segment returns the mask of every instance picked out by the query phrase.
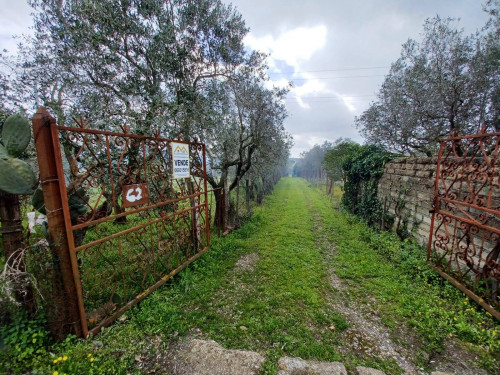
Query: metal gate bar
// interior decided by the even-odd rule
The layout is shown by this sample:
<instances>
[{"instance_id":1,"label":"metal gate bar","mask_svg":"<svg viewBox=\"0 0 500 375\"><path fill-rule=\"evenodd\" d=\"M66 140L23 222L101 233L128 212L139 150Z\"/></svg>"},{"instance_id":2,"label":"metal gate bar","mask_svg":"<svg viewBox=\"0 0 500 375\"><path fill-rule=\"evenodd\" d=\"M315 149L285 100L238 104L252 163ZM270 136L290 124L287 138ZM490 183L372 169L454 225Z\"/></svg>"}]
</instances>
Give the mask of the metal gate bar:
<instances>
[{"instance_id":1,"label":"metal gate bar","mask_svg":"<svg viewBox=\"0 0 500 375\"><path fill-rule=\"evenodd\" d=\"M441 142L436 173L433 207L427 257L428 265L473 299L494 316L500 320L500 305L499 294L500 272L500 159L499 152L500 132L486 133L483 127L481 134L449 137Z\"/></svg>"},{"instance_id":2,"label":"metal gate bar","mask_svg":"<svg viewBox=\"0 0 500 375\"><path fill-rule=\"evenodd\" d=\"M87 128L88 123L80 119L74 119L79 127L58 126L45 109L40 108L33 120L36 145L52 247L59 258L64 292L60 297L59 316L61 324L71 327L68 331L84 337L95 334L207 251L210 240L210 221L206 175L205 144L160 138L158 133L153 137L131 134L126 126L121 133ZM191 177L174 178L172 143L187 152ZM45 188L50 185L52 190Z\"/></svg>"}]
</instances>

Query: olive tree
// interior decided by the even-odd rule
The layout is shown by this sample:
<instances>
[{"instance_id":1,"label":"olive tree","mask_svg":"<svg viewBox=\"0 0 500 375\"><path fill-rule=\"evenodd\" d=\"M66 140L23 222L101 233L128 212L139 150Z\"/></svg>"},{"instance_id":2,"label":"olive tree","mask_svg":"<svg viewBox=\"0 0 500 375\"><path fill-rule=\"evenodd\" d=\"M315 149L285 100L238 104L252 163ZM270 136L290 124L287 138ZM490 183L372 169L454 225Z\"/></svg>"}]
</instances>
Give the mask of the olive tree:
<instances>
[{"instance_id":1,"label":"olive tree","mask_svg":"<svg viewBox=\"0 0 500 375\"><path fill-rule=\"evenodd\" d=\"M410 39L403 46L400 58L393 64L380 89L377 100L356 120L356 124L361 130L368 142L383 146L392 151L407 154L424 154L430 156L436 152L438 143L442 138L456 133L463 134L475 133L484 125L491 129L495 128L498 121L500 78L500 68L498 56L499 39L491 37L491 32L464 36L463 31L456 28L454 20L436 17L426 20L421 42Z\"/></svg>"}]
</instances>

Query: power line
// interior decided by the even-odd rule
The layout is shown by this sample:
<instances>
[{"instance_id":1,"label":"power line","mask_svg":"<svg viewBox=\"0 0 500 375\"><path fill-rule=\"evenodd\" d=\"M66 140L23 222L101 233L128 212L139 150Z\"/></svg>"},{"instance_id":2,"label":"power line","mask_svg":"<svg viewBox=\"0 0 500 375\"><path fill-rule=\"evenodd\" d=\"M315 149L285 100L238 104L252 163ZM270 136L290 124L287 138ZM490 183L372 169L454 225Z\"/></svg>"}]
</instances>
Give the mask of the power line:
<instances>
[{"instance_id":1,"label":"power line","mask_svg":"<svg viewBox=\"0 0 500 375\"><path fill-rule=\"evenodd\" d=\"M326 98L345 99L343 98L339 98L339 96L312 96L304 97L298 96L294 96L292 97L288 97L285 99L322 99ZM372 94L369 94L365 95L343 95L347 98L358 98L371 97L375 97L378 95Z\"/></svg>"},{"instance_id":2,"label":"power line","mask_svg":"<svg viewBox=\"0 0 500 375\"><path fill-rule=\"evenodd\" d=\"M330 104L339 103L345 103L349 104L352 103L356 103L369 102L375 100L372 98L364 98L366 99L347 100L349 101L339 100L334 100L336 99L330 100L303 100L302 103L298 101L294 100L287 100L283 103L288 104L299 104L325 103L332 103Z\"/></svg>"},{"instance_id":3,"label":"power line","mask_svg":"<svg viewBox=\"0 0 500 375\"><path fill-rule=\"evenodd\" d=\"M347 78L364 78L381 77L385 77L385 75L364 75L360 76L346 76L326 77L321 77L301 78L294 78L290 79L291 82L298 81L320 80L328 79Z\"/></svg>"},{"instance_id":4,"label":"power line","mask_svg":"<svg viewBox=\"0 0 500 375\"><path fill-rule=\"evenodd\" d=\"M323 72L327 72L346 71L361 70L382 69L386 69L391 67L389 66L379 66L377 67L372 67L352 68L328 69L320 70L301 71L297 71L279 72L268 73L268 75L278 75L291 74L304 73Z\"/></svg>"},{"instance_id":5,"label":"power line","mask_svg":"<svg viewBox=\"0 0 500 375\"><path fill-rule=\"evenodd\" d=\"M283 104L288 105L308 105L325 104L336 105L355 104L368 103L368 101L359 101L346 103L338 101L330 102L332 101L325 101L321 102L306 102L302 103L296 102L287 102Z\"/></svg>"}]
</instances>

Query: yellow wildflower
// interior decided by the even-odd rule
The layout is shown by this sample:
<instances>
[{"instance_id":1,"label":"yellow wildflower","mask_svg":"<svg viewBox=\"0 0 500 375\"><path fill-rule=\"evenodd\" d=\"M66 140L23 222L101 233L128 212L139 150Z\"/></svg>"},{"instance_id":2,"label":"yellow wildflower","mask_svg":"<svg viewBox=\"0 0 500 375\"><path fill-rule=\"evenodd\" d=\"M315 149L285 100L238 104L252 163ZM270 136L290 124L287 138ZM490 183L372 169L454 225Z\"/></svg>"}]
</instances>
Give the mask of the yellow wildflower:
<instances>
[{"instance_id":1,"label":"yellow wildflower","mask_svg":"<svg viewBox=\"0 0 500 375\"><path fill-rule=\"evenodd\" d=\"M54 371L52 375L58 375L59 374L58 371Z\"/></svg>"},{"instance_id":2,"label":"yellow wildflower","mask_svg":"<svg viewBox=\"0 0 500 375\"><path fill-rule=\"evenodd\" d=\"M63 357L63 361L65 361L69 358L66 356L65 356Z\"/></svg>"}]
</instances>

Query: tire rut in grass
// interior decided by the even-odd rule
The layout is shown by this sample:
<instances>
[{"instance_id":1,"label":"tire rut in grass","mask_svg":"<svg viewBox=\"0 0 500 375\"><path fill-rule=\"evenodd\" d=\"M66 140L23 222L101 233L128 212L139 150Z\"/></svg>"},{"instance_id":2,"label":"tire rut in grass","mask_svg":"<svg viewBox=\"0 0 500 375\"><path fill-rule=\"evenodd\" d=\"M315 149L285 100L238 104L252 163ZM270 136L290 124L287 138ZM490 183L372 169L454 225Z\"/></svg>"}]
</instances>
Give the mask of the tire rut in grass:
<instances>
[{"instance_id":1,"label":"tire rut in grass","mask_svg":"<svg viewBox=\"0 0 500 375\"><path fill-rule=\"evenodd\" d=\"M338 349L342 354L347 356L352 354L365 360L375 359L394 360L405 374L426 374L414 364L411 356L412 347L406 349L392 339L388 329L382 322L373 307L357 303L349 298L349 286L335 274L333 267L328 267L328 279L330 286L337 292L333 293L329 292L327 298L331 307L344 316L350 326L342 333L341 338L345 346ZM311 201L307 201L312 217L317 247L323 252L326 264L330 264L336 252L335 244L329 241L326 232L323 228L323 220L321 216L314 208ZM375 306L377 301L373 300Z\"/></svg>"}]
</instances>

